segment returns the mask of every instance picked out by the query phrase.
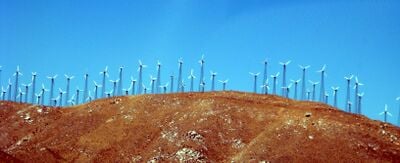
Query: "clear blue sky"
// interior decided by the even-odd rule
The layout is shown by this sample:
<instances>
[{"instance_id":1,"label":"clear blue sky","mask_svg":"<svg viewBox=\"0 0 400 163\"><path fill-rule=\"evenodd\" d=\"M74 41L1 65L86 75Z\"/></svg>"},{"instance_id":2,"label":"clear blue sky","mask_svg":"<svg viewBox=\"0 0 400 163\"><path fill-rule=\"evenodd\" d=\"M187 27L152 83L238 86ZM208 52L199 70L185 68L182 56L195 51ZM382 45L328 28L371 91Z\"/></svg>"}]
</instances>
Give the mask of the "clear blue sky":
<instances>
[{"instance_id":1,"label":"clear blue sky","mask_svg":"<svg viewBox=\"0 0 400 163\"><path fill-rule=\"evenodd\" d=\"M279 0L273 1L259 0L233 1L229 0L211 1L198 0L120 1L111 1L95 0L91 1L65 0L54 1L50 0L27 1L23 0L0 1L0 63L3 67L2 84L4 85L19 64L23 73L22 82L29 83L31 71L37 71L39 75L38 87L43 82L49 87L50 81L43 78L48 75L59 74L55 86L65 88L65 78L59 75L68 74L78 76L72 83L72 88L78 87L83 88L83 73L89 72L91 80L101 81L98 73L108 64L110 68L110 79L117 79L118 66L125 65L124 87L128 87L128 79L131 75L137 77L137 60L141 59L149 67L144 70L145 83L148 84L150 74L156 75L156 61L160 60L164 64L162 83L167 82L169 74L177 74L177 59L183 56L185 80L191 68L195 69L195 76L199 76L199 65L197 61L203 53L206 58L206 72L208 80L210 69L218 72L217 79L229 78L228 89L244 91L252 91L252 78L247 72L262 72L263 66L262 61L266 58L270 60L269 75L282 70L279 61L293 60L288 69L288 79L297 79L301 77L297 64L311 64L308 79L319 81L319 74L314 72L326 64L328 74L326 87L340 86L339 97L339 106L343 108L345 85L344 75L352 74L357 75L362 83L361 92L365 92L363 103L363 113L373 119L383 119L378 115L386 102L389 106L389 111L396 116L389 118L389 122L395 123L399 109L395 99L400 93L400 77L398 72L400 68L400 2L395 0L359 0L311 1Z\"/></svg>"}]
</instances>

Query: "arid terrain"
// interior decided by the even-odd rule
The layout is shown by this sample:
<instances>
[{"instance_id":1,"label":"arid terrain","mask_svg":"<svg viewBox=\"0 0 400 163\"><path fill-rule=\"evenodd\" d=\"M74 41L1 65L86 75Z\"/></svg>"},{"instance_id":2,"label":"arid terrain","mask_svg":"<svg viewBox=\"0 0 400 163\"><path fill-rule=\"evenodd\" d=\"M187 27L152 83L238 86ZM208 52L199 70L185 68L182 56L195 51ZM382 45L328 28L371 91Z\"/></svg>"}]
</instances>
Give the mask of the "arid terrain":
<instances>
[{"instance_id":1,"label":"arid terrain","mask_svg":"<svg viewBox=\"0 0 400 163\"><path fill-rule=\"evenodd\" d=\"M211 92L207 93L190 93L155 95L128 96L97 100L86 104L71 107L57 108L0 101L0 158L1 162L145 162L149 161L162 162L269 162L358 162L362 161L381 162L400 162L400 128L383 122L372 120L364 116L347 113L327 105L318 103L296 101L271 95L264 95L236 92Z\"/></svg>"}]
</instances>

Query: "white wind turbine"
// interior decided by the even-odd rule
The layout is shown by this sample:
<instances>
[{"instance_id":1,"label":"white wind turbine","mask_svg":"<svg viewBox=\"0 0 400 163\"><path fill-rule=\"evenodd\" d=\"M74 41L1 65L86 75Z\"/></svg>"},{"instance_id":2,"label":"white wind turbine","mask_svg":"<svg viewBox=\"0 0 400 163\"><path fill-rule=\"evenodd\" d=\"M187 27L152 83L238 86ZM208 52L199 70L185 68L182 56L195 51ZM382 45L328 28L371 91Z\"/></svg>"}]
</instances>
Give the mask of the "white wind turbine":
<instances>
[{"instance_id":1,"label":"white wind turbine","mask_svg":"<svg viewBox=\"0 0 400 163\"><path fill-rule=\"evenodd\" d=\"M392 115L389 111L388 113L388 108L387 104L385 104L385 108L384 111L379 114L380 115L384 115L384 120L385 124L387 121L387 115L392 116Z\"/></svg>"},{"instance_id":2,"label":"white wind turbine","mask_svg":"<svg viewBox=\"0 0 400 163\"><path fill-rule=\"evenodd\" d=\"M398 120L398 125L400 125L400 104L399 102L399 107ZM396 100L400 102L400 97L397 97Z\"/></svg>"},{"instance_id":3,"label":"white wind turbine","mask_svg":"<svg viewBox=\"0 0 400 163\"><path fill-rule=\"evenodd\" d=\"M167 88L169 83L164 84L166 85L162 85L159 87L163 88L163 94L166 94L167 92Z\"/></svg>"},{"instance_id":4,"label":"white wind turbine","mask_svg":"<svg viewBox=\"0 0 400 163\"><path fill-rule=\"evenodd\" d=\"M154 78L151 74L150 77L151 82L150 80L151 90L151 94L154 94L155 92L155 82L157 79L158 78Z\"/></svg>"},{"instance_id":5,"label":"white wind turbine","mask_svg":"<svg viewBox=\"0 0 400 163\"><path fill-rule=\"evenodd\" d=\"M41 97L41 93L37 93L35 94L36 98L36 104L39 105L40 105Z\"/></svg>"},{"instance_id":6,"label":"white wind turbine","mask_svg":"<svg viewBox=\"0 0 400 163\"><path fill-rule=\"evenodd\" d=\"M15 87L14 92L14 101L17 101L17 97L18 93L17 93L19 86L19 82L18 84L19 80L19 76L22 75L20 76L24 75L20 72L19 66L17 66L16 72L12 75L15 76L15 84L14 89Z\"/></svg>"},{"instance_id":7,"label":"white wind turbine","mask_svg":"<svg viewBox=\"0 0 400 163\"><path fill-rule=\"evenodd\" d=\"M115 94L117 89L116 86L117 88L117 84L119 80L119 79L115 80L109 80L112 84L113 82L113 95L111 96L115 96Z\"/></svg>"},{"instance_id":8,"label":"white wind turbine","mask_svg":"<svg viewBox=\"0 0 400 163\"><path fill-rule=\"evenodd\" d=\"M331 87L333 91L334 101L333 106L337 108L337 95L339 88L340 87Z\"/></svg>"},{"instance_id":9,"label":"white wind turbine","mask_svg":"<svg viewBox=\"0 0 400 163\"><path fill-rule=\"evenodd\" d=\"M7 86L8 92L7 90L8 94L8 101L11 101L12 92L11 91L12 87L12 83L10 78L9 77L8 84L8 88Z\"/></svg>"},{"instance_id":10,"label":"white wind turbine","mask_svg":"<svg viewBox=\"0 0 400 163\"><path fill-rule=\"evenodd\" d=\"M248 73L254 77L254 81L253 92L256 93L257 93L257 76L261 73L254 73L250 72Z\"/></svg>"},{"instance_id":11,"label":"white wind turbine","mask_svg":"<svg viewBox=\"0 0 400 163\"><path fill-rule=\"evenodd\" d=\"M114 91L113 90L109 90L111 91L105 92L107 98L110 98L111 97L111 93L112 95Z\"/></svg>"},{"instance_id":12,"label":"white wind turbine","mask_svg":"<svg viewBox=\"0 0 400 163\"><path fill-rule=\"evenodd\" d=\"M88 94L88 81L89 75L87 72L84 76L85 82L84 88L84 92L83 96L82 103L85 103L85 99L87 98Z\"/></svg>"},{"instance_id":13,"label":"white wind turbine","mask_svg":"<svg viewBox=\"0 0 400 163\"><path fill-rule=\"evenodd\" d=\"M194 88L193 89L194 85L194 79L196 78L193 73L193 69L191 69L190 76L189 74L188 79L190 79L190 92L191 92L195 91L193 90Z\"/></svg>"},{"instance_id":14,"label":"white wind turbine","mask_svg":"<svg viewBox=\"0 0 400 163\"><path fill-rule=\"evenodd\" d=\"M269 85L268 78L262 86L261 84L261 88L262 88L264 94L268 94L268 92L270 88L269 89Z\"/></svg>"},{"instance_id":15,"label":"white wind turbine","mask_svg":"<svg viewBox=\"0 0 400 163\"><path fill-rule=\"evenodd\" d=\"M49 90L45 88L44 84L42 83L41 97L41 104L44 105L45 92L48 92ZM51 103L48 104L51 105Z\"/></svg>"},{"instance_id":16,"label":"white wind turbine","mask_svg":"<svg viewBox=\"0 0 400 163\"><path fill-rule=\"evenodd\" d=\"M67 80L66 93L65 102L65 106L68 106L68 103L70 91L70 81L75 77L73 76L69 76L65 74L64 76L65 76Z\"/></svg>"},{"instance_id":17,"label":"white wind turbine","mask_svg":"<svg viewBox=\"0 0 400 163\"><path fill-rule=\"evenodd\" d=\"M222 90L225 91L226 89L226 84L228 83L229 79L227 79L223 81L222 80L218 80L221 84L222 82Z\"/></svg>"},{"instance_id":18,"label":"white wind turbine","mask_svg":"<svg viewBox=\"0 0 400 163\"><path fill-rule=\"evenodd\" d=\"M312 101L315 101L315 97L316 93L315 92L316 85L320 83L318 82L314 82L310 80L309 81L312 85Z\"/></svg>"},{"instance_id":19,"label":"white wind turbine","mask_svg":"<svg viewBox=\"0 0 400 163\"><path fill-rule=\"evenodd\" d=\"M60 88L59 89L59 105L61 108L63 101L62 102L63 99L63 94L67 93Z\"/></svg>"},{"instance_id":20,"label":"white wind turbine","mask_svg":"<svg viewBox=\"0 0 400 163\"><path fill-rule=\"evenodd\" d=\"M324 98L324 103L327 104L328 104L328 101L329 95L327 91L325 91Z\"/></svg>"},{"instance_id":21,"label":"white wind turbine","mask_svg":"<svg viewBox=\"0 0 400 163\"><path fill-rule=\"evenodd\" d=\"M131 89L132 87L131 91L131 95L134 95L135 93L135 87L136 79L134 79L131 75Z\"/></svg>"},{"instance_id":22,"label":"white wind turbine","mask_svg":"<svg viewBox=\"0 0 400 163\"><path fill-rule=\"evenodd\" d=\"M364 93L359 93L358 95L357 93L358 99L358 114L361 114L361 108L362 110L361 105L362 107L361 103L362 104L361 102L363 95L364 97Z\"/></svg>"},{"instance_id":23,"label":"white wind turbine","mask_svg":"<svg viewBox=\"0 0 400 163\"><path fill-rule=\"evenodd\" d=\"M2 95L2 100L4 101L5 100L5 96L7 92L6 89L3 88L5 87L1 86L2 92L1 91Z\"/></svg>"},{"instance_id":24,"label":"white wind turbine","mask_svg":"<svg viewBox=\"0 0 400 163\"><path fill-rule=\"evenodd\" d=\"M93 81L95 86L94 91L94 95L95 93L94 98L95 99L99 98L98 97L98 88L103 86L98 84L97 85L96 81Z\"/></svg>"},{"instance_id":25,"label":"white wind turbine","mask_svg":"<svg viewBox=\"0 0 400 163\"><path fill-rule=\"evenodd\" d=\"M286 62L280 62L280 63L283 67L283 77L282 84L282 88L286 88L286 78L287 64L288 66L291 62L290 60ZM282 96L285 94L284 89L282 89Z\"/></svg>"},{"instance_id":26,"label":"white wind turbine","mask_svg":"<svg viewBox=\"0 0 400 163\"><path fill-rule=\"evenodd\" d=\"M2 66L0 66L0 86L2 86Z\"/></svg>"},{"instance_id":27,"label":"white wind turbine","mask_svg":"<svg viewBox=\"0 0 400 163\"><path fill-rule=\"evenodd\" d=\"M55 75L51 77L47 76L48 80L49 78L51 82L50 93L49 100L49 104L50 106L53 98L54 98L53 95L54 89L55 79L56 79L58 75Z\"/></svg>"},{"instance_id":28,"label":"white wind turbine","mask_svg":"<svg viewBox=\"0 0 400 163\"><path fill-rule=\"evenodd\" d=\"M299 65L299 66L302 70L302 82L303 80L302 85L301 100L305 100L306 96L306 80L307 82L306 77L306 70L310 67L309 65L305 66Z\"/></svg>"},{"instance_id":29,"label":"white wind turbine","mask_svg":"<svg viewBox=\"0 0 400 163\"><path fill-rule=\"evenodd\" d=\"M37 73L36 72L32 72L32 80L31 78L32 82L32 91L31 100L32 104L35 103L35 98L36 100L35 95L36 79Z\"/></svg>"},{"instance_id":30,"label":"white wind turbine","mask_svg":"<svg viewBox=\"0 0 400 163\"><path fill-rule=\"evenodd\" d=\"M215 89L215 78L217 74L217 72L210 71L211 77L211 91L214 91Z\"/></svg>"},{"instance_id":31,"label":"white wind turbine","mask_svg":"<svg viewBox=\"0 0 400 163\"><path fill-rule=\"evenodd\" d=\"M79 96L81 91L82 93L83 91L84 90L80 90L79 87L77 87L76 92L76 101L75 99L76 104L79 104L79 100L80 96Z\"/></svg>"},{"instance_id":32,"label":"white wind turbine","mask_svg":"<svg viewBox=\"0 0 400 163\"><path fill-rule=\"evenodd\" d=\"M141 61L140 59L139 61L139 66L137 71L139 72L138 87L137 94L142 94L143 87L142 76L143 68L146 68L147 66L148 65L144 65Z\"/></svg>"},{"instance_id":33,"label":"white wind turbine","mask_svg":"<svg viewBox=\"0 0 400 163\"><path fill-rule=\"evenodd\" d=\"M67 101L70 105L71 106L75 105L75 94L73 94L71 98L68 100Z\"/></svg>"},{"instance_id":34,"label":"white wind turbine","mask_svg":"<svg viewBox=\"0 0 400 163\"><path fill-rule=\"evenodd\" d=\"M117 95L122 95L122 91L123 83L122 84L123 80L123 70L124 66L120 66L119 69L119 75L118 90Z\"/></svg>"},{"instance_id":35,"label":"white wind turbine","mask_svg":"<svg viewBox=\"0 0 400 163\"><path fill-rule=\"evenodd\" d=\"M283 97L289 98L290 89L292 85L292 84L291 82L288 86L284 87L282 87L282 89L284 93Z\"/></svg>"},{"instance_id":36,"label":"white wind turbine","mask_svg":"<svg viewBox=\"0 0 400 163\"><path fill-rule=\"evenodd\" d=\"M202 89L204 89L205 85L204 84L204 67L205 59L204 61L204 56L203 54L201 58L198 62L200 63L200 71L199 86L199 91L202 91ZM204 90L203 91L204 92Z\"/></svg>"},{"instance_id":37,"label":"white wind turbine","mask_svg":"<svg viewBox=\"0 0 400 163\"><path fill-rule=\"evenodd\" d=\"M156 87L156 91L157 89L156 93L161 93L160 87L161 85L161 65L162 65L160 61L157 61L157 76Z\"/></svg>"},{"instance_id":38,"label":"white wind turbine","mask_svg":"<svg viewBox=\"0 0 400 163\"><path fill-rule=\"evenodd\" d=\"M325 93L325 78L326 72L325 74L326 65L322 65L324 66L320 69L322 70L316 71L321 73L320 89L320 94L319 101L322 102L326 101L325 99L324 101Z\"/></svg>"},{"instance_id":39,"label":"white wind turbine","mask_svg":"<svg viewBox=\"0 0 400 163\"><path fill-rule=\"evenodd\" d=\"M275 75L271 75L271 76L273 79L273 94L277 95L276 91L277 81L277 77L279 77L279 72Z\"/></svg>"},{"instance_id":40,"label":"white wind turbine","mask_svg":"<svg viewBox=\"0 0 400 163\"><path fill-rule=\"evenodd\" d=\"M49 105L53 106L57 106L57 102L60 98L60 96L58 96L52 99L53 103Z\"/></svg>"},{"instance_id":41,"label":"white wind turbine","mask_svg":"<svg viewBox=\"0 0 400 163\"><path fill-rule=\"evenodd\" d=\"M354 97L355 101L354 103L355 105L355 109L357 114L361 114L357 111L359 111L358 102L358 96L357 98L359 90L359 86L365 85L359 82L357 77L355 77L356 82L355 83L354 90L355 88L355 99Z\"/></svg>"},{"instance_id":42,"label":"white wind turbine","mask_svg":"<svg viewBox=\"0 0 400 163\"><path fill-rule=\"evenodd\" d=\"M27 84L22 84L22 85L25 89L25 100L24 100L26 104L28 101L28 97L29 93L28 95L29 91L29 87L33 84L31 83Z\"/></svg>"},{"instance_id":43,"label":"white wind turbine","mask_svg":"<svg viewBox=\"0 0 400 163\"><path fill-rule=\"evenodd\" d=\"M306 91L306 95L307 101L310 101L311 99L310 100L311 96L311 92L308 88Z\"/></svg>"},{"instance_id":44,"label":"white wind turbine","mask_svg":"<svg viewBox=\"0 0 400 163\"><path fill-rule=\"evenodd\" d=\"M295 90L294 95L294 99L297 100L298 99L297 96L298 92L297 94L298 90L297 92L298 84L301 80L302 79L297 79L299 80L292 80L290 81L294 84Z\"/></svg>"},{"instance_id":45,"label":"white wind turbine","mask_svg":"<svg viewBox=\"0 0 400 163\"><path fill-rule=\"evenodd\" d=\"M347 89L345 103L345 108L347 109L344 109L348 112L351 112L351 108L347 107L349 106L348 104L350 101L350 90L351 80L353 77L353 75L352 75L348 77L344 77L347 82Z\"/></svg>"},{"instance_id":46,"label":"white wind turbine","mask_svg":"<svg viewBox=\"0 0 400 163\"><path fill-rule=\"evenodd\" d=\"M262 88L262 92L269 92L265 90L266 88L265 83L267 82L268 78L267 71L268 61L266 58L264 61L264 68L263 79L262 83L264 83Z\"/></svg>"},{"instance_id":47,"label":"white wind turbine","mask_svg":"<svg viewBox=\"0 0 400 163\"><path fill-rule=\"evenodd\" d=\"M100 72L100 75L102 75L102 86L101 97L103 98L105 94L106 86L106 77L109 77L108 72L108 66L106 66L104 70ZM67 91L68 93L68 90Z\"/></svg>"},{"instance_id":48,"label":"white wind turbine","mask_svg":"<svg viewBox=\"0 0 400 163\"><path fill-rule=\"evenodd\" d=\"M91 102L93 98L91 94L91 91L88 92L88 97L84 100L87 102Z\"/></svg>"},{"instance_id":49,"label":"white wind turbine","mask_svg":"<svg viewBox=\"0 0 400 163\"><path fill-rule=\"evenodd\" d=\"M173 92L174 87L173 89L174 81L174 75L172 75L174 74L170 75L170 84L171 82L170 89L170 93L174 93Z\"/></svg>"},{"instance_id":50,"label":"white wind turbine","mask_svg":"<svg viewBox=\"0 0 400 163\"><path fill-rule=\"evenodd\" d=\"M182 69L183 61L181 57L179 60L178 58L178 70L179 74L178 72L177 88L177 92L181 92L182 90Z\"/></svg>"},{"instance_id":51,"label":"white wind turbine","mask_svg":"<svg viewBox=\"0 0 400 163\"><path fill-rule=\"evenodd\" d=\"M21 88L18 88L18 92L17 99L19 98L19 103L22 103L22 99L24 94L26 93L22 92Z\"/></svg>"}]
</instances>

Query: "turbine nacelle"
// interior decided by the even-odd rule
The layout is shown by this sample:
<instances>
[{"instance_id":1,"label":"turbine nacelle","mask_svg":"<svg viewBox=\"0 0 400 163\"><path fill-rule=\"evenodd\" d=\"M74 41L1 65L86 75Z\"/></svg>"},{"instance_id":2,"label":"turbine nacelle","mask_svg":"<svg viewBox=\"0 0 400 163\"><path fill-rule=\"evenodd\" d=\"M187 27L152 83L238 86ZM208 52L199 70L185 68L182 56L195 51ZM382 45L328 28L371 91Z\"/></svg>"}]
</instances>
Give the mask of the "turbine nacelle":
<instances>
[{"instance_id":1,"label":"turbine nacelle","mask_svg":"<svg viewBox=\"0 0 400 163\"><path fill-rule=\"evenodd\" d=\"M280 62L280 64L284 66L284 67L290 64L291 62L291 60L290 60L286 62Z\"/></svg>"},{"instance_id":2,"label":"turbine nacelle","mask_svg":"<svg viewBox=\"0 0 400 163\"><path fill-rule=\"evenodd\" d=\"M306 69L310 68L310 65L305 66L299 65L299 66L302 70L306 70Z\"/></svg>"}]
</instances>

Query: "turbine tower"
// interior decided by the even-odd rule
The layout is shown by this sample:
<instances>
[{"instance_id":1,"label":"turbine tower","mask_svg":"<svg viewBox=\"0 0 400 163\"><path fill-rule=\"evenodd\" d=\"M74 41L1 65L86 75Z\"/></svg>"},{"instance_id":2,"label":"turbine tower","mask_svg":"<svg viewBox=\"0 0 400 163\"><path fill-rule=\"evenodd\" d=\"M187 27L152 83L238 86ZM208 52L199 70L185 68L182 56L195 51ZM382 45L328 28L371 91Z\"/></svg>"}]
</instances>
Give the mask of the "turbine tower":
<instances>
[{"instance_id":1,"label":"turbine tower","mask_svg":"<svg viewBox=\"0 0 400 163\"><path fill-rule=\"evenodd\" d=\"M355 105L355 109L357 114L361 114L357 111L359 111L358 104L358 99L357 95L358 97L359 86L365 85L359 82L357 77L355 77L356 82L355 83L354 90L355 88L355 99L354 97L355 103L354 101Z\"/></svg>"},{"instance_id":2,"label":"turbine tower","mask_svg":"<svg viewBox=\"0 0 400 163\"><path fill-rule=\"evenodd\" d=\"M353 77L353 75L352 75L348 77L344 77L347 82L347 90L345 102L345 109L347 112L351 112L351 108L347 107L349 106L348 104L350 101L350 88L351 80Z\"/></svg>"},{"instance_id":3,"label":"turbine tower","mask_svg":"<svg viewBox=\"0 0 400 163\"><path fill-rule=\"evenodd\" d=\"M29 91L29 87L33 84L31 83L27 84L22 84L22 85L25 89L25 98L24 102L27 103L28 101L28 97L29 93L28 95Z\"/></svg>"},{"instance_id":4,"label":"turbine tower","mask_svg":"<svg viewBox=\"0 0 400 163\"><path fill-rule=\"evenodd\" d=\"M102 88L101 97L104 98L106 87L106 75L107 77L109 76L108 73L108 66L106 66L104 70L101 72L99 73L103 76L102 83ZM68 90L67 91L68 93Z\"/></svg>"},{"instance_id":5,"label":"turbine tower","mask_svg":"<svg viewBox=\"0 0 400 163\"><path fill-rule=\"evenodd\" d=\"M211 80L212 84L211 87L211 91L215 91L215 78L217 74L217 72L210 71L211 75Z\"/></svg>"},{"instance_id":6,"label":"turbine tower","mask_svg":"<svg viewBox=\"0 0 400 163\"><path fill-rule=\"evenodd\" d=\"M76 104L79 104L79 99L80 95L79 97L81 91L82 93L83 91L84 90L80 90L79 87L77 87L76 92L76 101L75 99Z\"/></svg>"},{"instance_id":7,"label":"turbine tower","mask_svg":"<svg viewBox=\"0 0 400 163\"><path fill-rule=\"evenodd\" d=\"M358 99L358 114L361 114L361 103L362 105L361 101L364 94L365 93L359 93L358 95L357 93Z\"/></svg>"},{"instance_id":8,"label":"turbine tower","mask_svg":"<svg viewBox=\"0 0 400 163\"><path fill-rule=\"evenodd\" d=\"M49 90L45 88L44 84L42 83L41 97L41 104L44 105L45 92L48 92ZM51 105L51 104L52 103L48 104Z\"/></svg>"},{"instance_id":9,"label":"turbine tower","mask_svg":"<svg viewBox=\"0 0 400 163\"><path fill-rule=\"evenodd\" d=\"M52 99L55 98L53 96L54 88L55 80L58 75L55 75L51 77L47 76L47 78L51 80L50 94L49 99L49 105L53 104L52 103Z\"/></svg>"},{"instance_id":10,"label":"turbine tower","mask_svg":"<svg viewBox=\"0 0 400 163\"><path fill-rule=\"evenodd\" d=\"M218 81L221 83L222 83L222 90L225 91L226 89L226 85L229 80L230 79L227 79L223 81L221 80Z\"/></svg>"},{"instance_id":11,"label":"turbine tower","mask_svg":"<svg viewBox=\"0 0 400 163\"><path fill-rule=\"evenodd\" d=\"M163 94L166 94L168 85L169 83L164 84L166 85L159 86L163 88Z\"/></svg>"},{"instance_id":12,"label":"turbine tower","mask_svg":"<svg viewBox=\"0 0 400 163\"><path fill-rule=\"evenodd\" d=\"M266 81L261 87L263 90L263 92L264 94L268 94L269 88L268 78Z\"/></svg>"},{"instance_id":13,"label":"turbine tower","mask_svg":"<svg viewBox=\"0 0 400 163\"><path fill-rule=\"evenodd\" d=\"M137 94L142 94L143 87L142 76L143 68L147 67L147 65L144 65L141 61L140 59L139 62L139 67L137 71L139 72L138 87Z\"/></svg>"},{"instance_id":14,"label":"turbine tower","mask_svg":"<svg viewBox=\"0 0 400 163\"><path fill-rule=\"evenodd\" d=\"M295 89L294 95L294 99L297 100L297 96L298 92L297 94L298 83L302 80L300 79L296 80L291 80L292 83L294 83Z\"/></svg>"},{"instance_id":15,"label":"turbine tower","mask_svg":"<svg viewBox=\"0 0 400 163\"><path fill-rule=\"evenodd\" d=\"M1 91L2 95L2 100L4 101L5 100L5 96L7 92L6 89L5 90L3 86L1 86L2 93Z\"/></svg>"},{"instance_id":16,"label":"turbine tower","mask_svg":"<svg viewBox=\"0 0 400 163\"><path fill-rule=\"evenodd\" d=\"M112 84L113 82L113 94L112 92L113 95L111 96L115 96L116 91L114 91L118 88L116 88L117 86L118 81L119 83L119 79L115 80L109 80Z\"/></svg>"},{"instance_id":17,"label":"turbine tower","mask_svg":"<svg viewBox=\"0 0 400 163\"><path fill-rule=\"evenodd\" d=\"M178 73L177 88L177 92L181 92L182 88L182 69L183 61L181 57L178 61L178 69L179 73Z\"/></svg>"},{"instance_id":18,"label":"turbine tower","mask_svg":"<svg viewBox=\"0 0 400 163\"><path fill-rule=\"evenodd\" d=\"M170 89L170 93L173 93L173 88L174 82L173 84L174 80L174 75L170 75L170 84L171 82Z\"/></svg>"},{"instance_id":19,"label":"turbine tower","mask_svg":"<svg viewBox=\"0 0 400 163\"><path fill-rule=\"evenodd\" d=\"M275 75L271 75L271 76L273 79L273 94L276 95L277 95L276 91L277 81L277 77L279 77L279 72Z\"/></svg>"},{"instance_id":20,"label":"turbine tower","mask_svg":"<svg viewBox=\"0 0 400 163\"><path fill-rule=\"evenodd\" d=\"M282 88L283 88L285 87L286 89L286 74L287 64L288 66L291 62L290 60L286 62L280 62L280 63L283 67L283 73ZM284 93L285 89L282 89L282 96L284 96L285 92Z\"/></svg>"},{"instance_id":21,"label":"turbine tower","mask_svg":"<svg viewBox=\"0 0 400 163\"><path fill-rule=\"evenodd\" d=\"M156 93L161 93L160 87L161 85L161 62L159 61L157 61L157 74L156 89Z\"/></svg>"},{"instance_id":22,"label":"turbine tower","mask_svg":"<svg viewBox=\"0 0 400 163\"><path fill-rule=\"evenodd\" d=\"M201 58L198 62L200 63L200 71L199 86L199 91L203 91L201 90L204 89L204 67L205 59L204 61L204 56L203 54Z\"/></svg>"},{"instance_id":23,"label":"turbine tower","mask_svg":"<svg viewBox=\"0 0 400 163\"><path fill-rule=\"evenodd\" d=\"M0 66L0 86L2 86L2 66Z\"/></svg>"},{"instance_id":24,"label":"turbine tower","mask_svg":"<svg viewBox=\"0 0 400 163\"><path fill-rule=\"evenodd\" d=\"M387 121L387 115L392 116L392 115L389 111L388 113L388 108L387 104L385 104L385 108L384 111L379 114L380 115L384 115L384 120L385 124Z\"/></svg>"},{"instance_id":25,"label":"turbine tower","mask_svg":"<svg viewBox=\"0 0 400 163\"><path fill-rule=\"evenodd\" d=\"M314 82L310 80L309 81L312 85L313 89L312 87L312 101L315 101L315 94L316 96L315 89L317 84L319 84L319 82Z\"/></svg>"},{"instance_id":26,"label":"turbine tower","mask_svg":"<svg viewBox=\"0 0 400 163\"><path fill-rule=\"evenodd\" d=\"M98 84L97 85L96 81L93 81L95 86L94 92L95 94L94 99L97 99L98 97L98 88L103 86Z\"/></svg>"},{"instance_id":27,"label":"turbine tower","mask_svg":"<svg viewBox=\"0 0 400 163\"><path fill-rule=\"evenodd\" d=\"M302 70L302 82L303 80L302 85L301 100L305 100L306 96L306 80L307 82L306 77L306 70L310 67L309 65L305 66L299 65L299 66Z\"/></svg>"},{"instance_id":28,"label":"turbine tower","mask_svg":"<svg viewBox=\"0 0 400 163\"><path fill-rule=\"evenodd\" d=\"M400 125L400 105L399 103L399 107L398 120L398 125ZM396 100L400 102L400 97L397 97Z\"/></svg>"},{"instance_id":29,"label":"turbine tower","mask_svg":"<svg viewBox=\"0 0 400 163\"><path fill-rule=\"evenodd\" d=\"M85 103L85 99L87 98L88 94L88 79L89 75L87 72L84 76L85 81L84 90L84 95L82 101L82 103Z\"/></svg>"},{"instance_id":30,"label":"turbine tower","mask_svg":"<svg viewBox=\"0 0 400 163\"><path fill-rule=\"evenodd\" d=\"M31 78L32 82L32 91L31 100L33 101L31 101L33 105L35 102L35 98L36 100L35 95L36 79L37 73L35 72L30 73L32 74L32 80Z\"/></svg>"},{"instance_id":31,"label":"turbine tower","mask_svg":"<svg viewBox=\"0 0 400 163\"><path fill-rule=\"evenodd\" d=\"M331 87L333 91L334 101L333 106L337 108L337 93L339 89L339 87Z\"/></svg>"},{"instance_id":32,"label":"turbine tower","mask_svg":"<svg viewBox=\"0 0 400 163\"><path fill-rule=\"evenodd\" d=\"M190 76L189 74L188 79L190 79L190 92L191 92L195 91L193 90L194 88L193 89L194 85L194 79L196 78L193 73L193 69L191 69Z\"/></svg>"},{"instance_id":33,"label":"turbine tower","mask_svg":"<svg viewBox=\"0 0 400 163\"><path fill-rule=\"evenodd\" d=\"M154 94L155 92L155 82L157 79L158 78L154 78L151 74L150 77L151 82L150 80L151 90L151 94Z\"/></svg>"},{"instance_id":34,"label":"turbine tower","mask_svg":"<svg viewBox=\"0 0 400 163\"><path fill-rule=\"evenodd\" d=\"M261 73L255 73L249 72L250 75L254 76L254 81L253 92L256 93L257 93L257 76Z\"/></svg>"},{"instance_id":35,"label":"turbine tower","mask_svg":"<svg viewBox=\"0 0 400 163\"><path fill-rule=\"evenodd\" d=\"M325 84L324 86L325 80L325 75L326 75L325 73L326 65L324 65L321 70L320 70L316 72L320 72L321 74L321 79L320 84L321 82L320 89L320 95L319 100L320 102L324 102L325 101L324 96L325 98Z\"/></svg>"},{"instance_id":36,"label":"turbine tower","mask_svg":"<svg viewBox=\"0 0 400 163\"><path fill-rule=\"evenodd\" d=\"M264 61L264 70L263 79L262 83L264 83L264 86L265 84L268 79L267 71L268 61L266 58ZM267 92L264 90L266 89L265 85L262 89L263 92Z\"/></svg>"},{"instance_id":37,"label":"turbine tower","mask_svg":"<svg viewBox=\"0 0 400 163\"><path fill-rule=\"evenodd\" d=\"M35 94L36 98L36 104L39 105L40 105L40 103L41 93L37 93Z\"/></svg>"},{"instance_id":38,"label":"turbine tower","mask_svg":"<svg viewBox=\"0 0 400 163\"><path fill-rule=\"evenodd\" d=\"M64 76L65 76L67 80L66 93L65 102L65 106L68 106L68 103L70 91L70 82L72 78L73 80L74 76L69 76L65 74Z\"/></svg>"},{"instance_id":39,"label":"turbine tower","mask_svg":"<svg viewBox=\"0 0 400 163\"><path fill-rule=\"evenodd\" d=\"M59 89L59 99L60 97L59 104L60 108L61 107L63 102L62 100L63 98L63 94L67 93L60 88Z\"/></svg>"},{"instance_id":40,"label":"turbine tower","mask_svg":"<svg viewBox=\"0 0 400 163\"><path fill-rule=\"evenodd\" d=\"M19 66L18 65L16 71L13 76L15 76L15 84L14 89L15 87L14 92L14 101L17 102L18 91L19 85L18 80L19 82L19 76L22 75L20 76L24 75L20 72Z\"/></svg>"},{"instance_id":41,"label":"turbine tower","mask_svg":"<svg viewBox=\"0 0 400 163\"><path fill-rule=\"evenodd\" d=\"M131 91L131 95L134 95L135 93L135 85L136 81L131 75L131 89L132 87Z\"/></svg>"},{"instance_id":42,"label":"turbine tower","mask_svg":"<svg viewBox=\"0 0 400 163\"><path fill-rule=\"evenodd\" d=\"M119 69L119 78L118 87L118 91L117 95L122 95L123 94L122 92L123 82L122 84L123 78L123 73L122 75L124 66L120 66Z\"/></svg>"}]
</instances>

